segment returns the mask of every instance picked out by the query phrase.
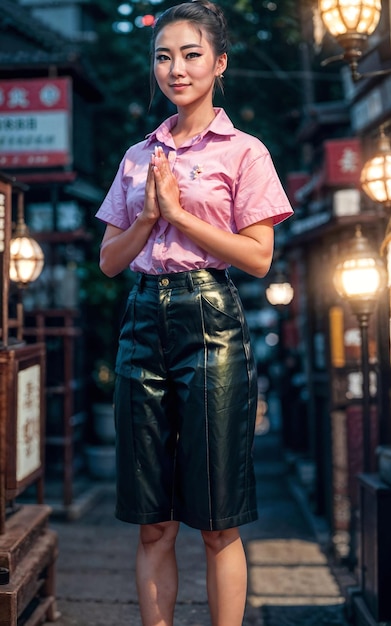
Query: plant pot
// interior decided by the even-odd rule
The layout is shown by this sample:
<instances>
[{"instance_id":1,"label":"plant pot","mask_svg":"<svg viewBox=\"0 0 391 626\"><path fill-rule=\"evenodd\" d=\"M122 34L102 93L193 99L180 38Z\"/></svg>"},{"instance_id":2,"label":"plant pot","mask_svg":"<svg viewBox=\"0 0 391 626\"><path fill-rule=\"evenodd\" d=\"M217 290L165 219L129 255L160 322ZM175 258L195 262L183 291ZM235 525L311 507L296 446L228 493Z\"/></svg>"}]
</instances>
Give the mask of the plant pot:
<instances>
[{"instance_id":1,"label":"plant pot","mask_svg":"<svg viewBox=\"0 0 391 626\"><path fill-rule=\"evenodd\" d=\"M116 474L115 451L115 446L104 445L102 446L86 446L86 455L88 471L91 477L100 480L110 480L114 479Z\"/></svg>"},{"instance_id":2,"label":"plant pot","mask_svg":"<svg viewBox=\"0 0 391 626\"><path fill-rule=\"evenodd\" d=\"M378 466L380 478L387 484L391 486L391 446L378 446L376 451L378 458Z\"/></svg>"},{"instance_id":3,"label":"plant pot","mask_svg":"<svg viewBox=\"0 0 391 626\"><path fill-rule=\"evenodd\" d=\"M114 406L110 403L95 403L92 408L94 424L94 429L95 433L101 442L104 443L111 444L115 442Z\"/></svg>"}]
</instances>

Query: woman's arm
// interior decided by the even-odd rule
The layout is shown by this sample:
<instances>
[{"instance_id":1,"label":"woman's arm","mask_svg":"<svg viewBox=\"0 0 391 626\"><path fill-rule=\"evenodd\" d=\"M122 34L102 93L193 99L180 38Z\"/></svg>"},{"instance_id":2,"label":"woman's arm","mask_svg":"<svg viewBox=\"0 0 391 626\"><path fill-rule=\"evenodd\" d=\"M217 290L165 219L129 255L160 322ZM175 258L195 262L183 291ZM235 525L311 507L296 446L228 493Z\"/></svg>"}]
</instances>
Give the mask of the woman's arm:
<instances>
[{"instance_id":1,"label":"woman's arm","mask_svg":"<svg viewBox=\"0 0 391 626\"><path fill-rule=\"evenodd\" d=\"M263 277L269 269L273 254L274 240L273 219L269 218L242 229L237 235L220 229L183 210L180 203L180 195L176 179L162 150L158 149L152 158L153 168L156 184L157 199L162 216L198 245L214 256L256 277Z\"/></svg>"},{"instance_id":2,"label":"woman's arm","mask_svg":"<svg viewBox=\"0 0 391 626\"><path fill-rule=\"evenodd\" d=\"M243 229L237 234L224 231L203 221L199 218L181 210L171 222L197 244L212 255L256 277L261 278L267 274L272 260L274 244L274 231L272 218L257 223Z\"/></svg>"},{"instance_id":3,"label":"woman's arm","mask_svg":"<svg viewBox=\"0 0 391 626\"><path fill-rule=\"evenodd\" d=\"M146 185L144 206L143 210L137 218L127 230L123 230L108 223L102 240L100 252L100 267L103 273L110 277L114 277L128 267L131 262L142 250L156 222L160 216L160 211L157 203L155 183L151 165L148 170Z\"/></svg>"},{"instance_id":4,"label":"woman's arm","mask_svg":"<svg viewBox=\"0 0 391 626\"><path fill-rule=\"evenodd\" d=\"M155 223L144 219L141 213L136 220L126 231L109 224L107 226L102 241L100 251L100 268L105 275L109 277L113 277L129 267L132 260L140 253L144 246Z\"/></svg>"}]
</instances>

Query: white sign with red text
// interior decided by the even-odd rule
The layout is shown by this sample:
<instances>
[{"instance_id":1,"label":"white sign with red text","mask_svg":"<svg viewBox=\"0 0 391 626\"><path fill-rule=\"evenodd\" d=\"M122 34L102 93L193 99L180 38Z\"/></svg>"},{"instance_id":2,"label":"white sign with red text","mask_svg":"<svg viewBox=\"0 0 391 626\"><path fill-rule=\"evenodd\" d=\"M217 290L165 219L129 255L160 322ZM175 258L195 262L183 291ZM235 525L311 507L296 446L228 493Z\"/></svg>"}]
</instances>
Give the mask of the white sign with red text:
<instances>
[{"instance_id":1,"label":"white sign with red text","mask_svg":"<svg viewBox=\"0 0 391 626\"><path fill-rule=\"evenodd\" d=\"M71 163L71 141L70 137L71 119L71 82L69 78L12 80L0 81L0 168L26 168L63 166Z\"/></svg>"}]
</instances>

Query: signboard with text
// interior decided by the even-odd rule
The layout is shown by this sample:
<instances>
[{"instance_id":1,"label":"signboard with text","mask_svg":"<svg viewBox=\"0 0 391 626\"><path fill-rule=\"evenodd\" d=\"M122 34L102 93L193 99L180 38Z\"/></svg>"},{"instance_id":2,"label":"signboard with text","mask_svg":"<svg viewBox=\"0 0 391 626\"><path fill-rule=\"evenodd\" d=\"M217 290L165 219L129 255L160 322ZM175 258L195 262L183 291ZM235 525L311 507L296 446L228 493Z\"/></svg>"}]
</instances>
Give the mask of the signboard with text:
<instances>
[{"instance_id":1,"label":"signboard with text","mask_svg":"<svg viewBox=\"0 0 391 626\"><path fill-rule=\"evenodd\" d=\"M4 409L0 414L0 427L4 441L2 465L5 476L5 500L13 500L31 484L37 482L39 498L43 495L43 473L45 412L44 391L45 377L46 347L44 343L27 344L20 342L12 346L0 351L0 401Z\"/></svg>"},{"instance_id":2,"label":"signboard with text","mask_svg":"<svg viewBox=\"0 0 391 626\"><path fill-rule=\"evenodd\" d=\"M340 186L344 185L359 185L360 175L363 163L362 162L361 146L360 141L356 138L344 138L342 139L330 140L325 142L325 156L326 184Z\"/></svg>"},{"instance_id":3,"label":"signboard with text","mask_svg":"<svg viewBox=\"0 0 391 626\"><path fill-rule=\"evenodd\" d=\"M71 161L71 80L67 78L42 78L38 79L14 80L0 81L0 168L35 168L61 166L68 165Z\"/></svg>"},{"instance_id":4,"label":"signboard with text","mask_svg":"<svg viewBox=\"0 0 391 626\"><path fill-rule=\"evenodd\" d=\"M39 364L35 364L18 372L17 389L17 440L16 447L17 451L16 474L16 481L20 482L39 468L41 464L41 423L40 419L41 411L40 401L41 397L41 369Z\"/></svg>"}]
</instances>

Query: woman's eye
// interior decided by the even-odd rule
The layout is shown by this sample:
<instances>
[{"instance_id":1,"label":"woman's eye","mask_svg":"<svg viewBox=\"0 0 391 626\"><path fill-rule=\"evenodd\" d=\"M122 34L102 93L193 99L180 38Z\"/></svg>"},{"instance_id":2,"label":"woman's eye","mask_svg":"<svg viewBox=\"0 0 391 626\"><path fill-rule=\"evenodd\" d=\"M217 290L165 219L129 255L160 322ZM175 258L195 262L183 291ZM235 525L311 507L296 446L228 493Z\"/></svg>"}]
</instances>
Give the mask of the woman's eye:
<instances>
[{"instance_id":1,"label":"woman's eye","mask_svg":"<svg viewBox=\"0 0 391 626\"><path fill-rule=\"evenodd\" d=\"M160 54L156 56L156 60L157 62L161 62L164 61L169 60L169 57L167 55L163 54Z\"/></svg>"},{"instance_id":2,"label":"woman's eye","mask_svg":"<svg viewBox=\"0 0 391 626\"><path fill-rule=\"evenodd\" d=\"M202 55L196 52L190 52L187 56L187 58L196 58L201 56Z\"/></svg>"}]
</instances>

